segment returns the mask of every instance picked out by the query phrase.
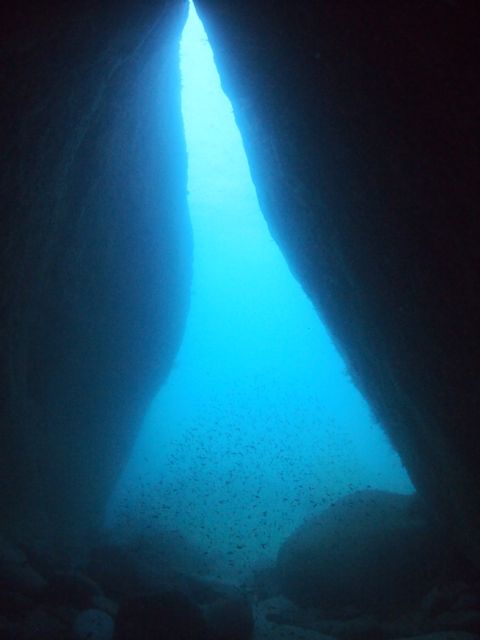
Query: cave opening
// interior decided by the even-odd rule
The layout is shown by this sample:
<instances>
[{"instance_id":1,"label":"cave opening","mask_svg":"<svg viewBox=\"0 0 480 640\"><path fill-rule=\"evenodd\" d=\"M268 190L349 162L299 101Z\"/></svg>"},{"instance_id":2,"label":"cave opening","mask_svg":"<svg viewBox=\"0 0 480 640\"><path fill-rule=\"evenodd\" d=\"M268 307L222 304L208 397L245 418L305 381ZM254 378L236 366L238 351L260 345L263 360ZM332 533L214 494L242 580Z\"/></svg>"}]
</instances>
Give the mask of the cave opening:
<instances>
[{"instance_id":1,"label":"cave opening","mask_svg":"<svg viewBox=\"0 0 480 640\"><path fill-rule=\"evenodd\" d=\"M188 198L194 242L194 259L190 309L183 341L173 370L152 404L132 454L109 506L108 522L121 539L177 531L203 553L208 571L235 578L248 572L255 563L274 561L279 545L306 518L353 490L373 487L409 494L413 489L405 470L349 376L346 366L308 296L290 270L260 210L246 155L230 102L222 90L208 39L192 3L180 46L182 105L188 161Z\"/></svg>"}]
</instances>

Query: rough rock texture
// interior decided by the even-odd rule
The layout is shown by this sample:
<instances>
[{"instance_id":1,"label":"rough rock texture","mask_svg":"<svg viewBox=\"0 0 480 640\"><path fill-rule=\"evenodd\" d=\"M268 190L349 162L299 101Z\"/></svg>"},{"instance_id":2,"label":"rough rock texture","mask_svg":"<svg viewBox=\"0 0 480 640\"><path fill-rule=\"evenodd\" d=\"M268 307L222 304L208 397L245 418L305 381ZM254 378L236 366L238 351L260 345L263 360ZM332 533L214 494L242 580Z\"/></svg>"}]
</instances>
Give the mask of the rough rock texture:
<instances>
[{"instance_id":1,"label":"rough rock texture","mask_svg":"<svg viewBox=\"0 0 480 640\"><path fill-rule=\"evenodd\" d=\"M201 577L213 568L206 560L201 549L177 531L157 531L153 534L145 535L133 539L129 544L121 545L112 541L92 549L87 567L87 574L102 587L109 596L119 599L132 596L138 593L145 593L173 587L186 589L192 596L195 601L195 585L201 591L206 589ZM193 581L186 585L186 578L190 575L197 575L198 585ZM220 595L214 592L215 600Z\"/></svg>"},{"instance_id":2,"label":"rough rock texture","mask_svg":"<svg viewBox=\"0 0 480 640\"><path fill-rule=\"evenodd\" d=\"M47 583L43 576L34 568L30 565L26 556L21 550L17 548L1 537L0 538L0 592L4 598L6 593L18 593L23 596L34 597L40 594L45 590Z\"/></svg>"},{"instance_id":3,"label":"rough rock texture","mask_svg":"<svg viewBox=\"0 0 480 640\"><path fill-rule=\"evenodd\" d=\"M346 496L316 516L306 521L292 533L279 550L277 565L277 571L283 594L301 607L314 607L329 611L350 607L363 612L401 608L420 600L436 583L440 582L456 568L455 559L449 558L444 548L445 536L425 517L416 496L369 490L362 491Z\"/></svg>"},{"instance_id":4,"label":"rough rock texture","mask_svg":"<svg viewBox=\"0 0 480 640\"><path fill-rule=\"evenodd\" d=\"M478 65L480 45L476 28L480 12L477 1L426 0L421 2L324 0L277 1L196 0L243 135L262 207L271 229L297 275L323 315L348 362L353 379L367 397L405 463L416 486L454 530L465 549L480 563L480 448L478 436L480 339L480 271L478 267L480 178Z\"/></svg>"},{"instance_id":5,"label":"rough rock texture","mask_svg":"<svg viewBox=\"0 0 480 640\"><path fill-rule=\"evenodd\" d=\"M74 640L112 640L114 629L114 623L111 617L103 611L93 609L89 609L81 612L76 618L73 625L73 636Z\"/></svg>"},{"instance_id":6,"label":"rough rock texture","mask_svg":"<svg viewBox=\"0 0 480 640\"><path fill-rule=\"evenodd\" d=\"M136 640L140 638L144 640L211 640L200 608L180 592L172 591L166 591L155 594L125 600L120 607L116 622L115 633L116 640Z\"/></svg>"},{"instance_id":7,"label":"rough rock texture","mask_svg":"<svg viewBox=\"0 0 480 640\"><path fill-rule=\"evenodd\" d=\"M480 9L477 0L423 0L419 2L326 0L197 0L244 138L263 209L273 232L294 270L327 321L354 378L386 428L418 488L454 530L463 547L480 563L480 456L478 439L480 339L479 247L478 22ZM0 321L0 515L3 532L15 540L56 537L66 543L95 525L149 397L166 374L179 340L187 302L189 242L185 211L185 166L180 117L176 44L185 8L184 0L25 1L2 3L0 139L2 313Z\"/></svg>"},{"instance_id":8,"label":"rough rock texture","mask_svg":"<svg viewBox=\"0 0 480 640\"><path fill-rule=\"evenodd\" d=\"M304 637L301 632L305 632L305 637L321 639L326 638L340 640L403 640L407 638L444 639L478 639L478 627L465 626L465 620L458 619L456 627L441 626L437 620L424 616L416 606L407 613L400 616L369 614L351 611L340 617L329 617L317 609L296 608L291 602L282 598L275 598L261 603L256 612L256 629L255 640L266 638L289 638ZM472 619L475 612L470 612Z\"/></svg>"},{"instance_id":9,"label":"rough rock texture","mask_svg":"<svg viewBox=\"0 0 480 640\"><path fill-rule=\"evenodd\" d=\"M56 1L2 2L1 33L0 186L2 214L0 242L0 264L2 287L0 330L0 519L3 532L30 545L54 540L68 547L95 527L151 397L167 373L180 340L187 305L190 273L190 237L186 211L186 166L179 98L178 38L185 18L186 2Z\"/></svg>"},{"instance_id":10,"label":"rough rock texture","mask_svg":"<svg viewBox=\"0 0 480 640\"><path fill-rule=\"evenodd\" d=\"M207 624L211 640L251 640L253 635L255 623L251 605L245 597L239 595L235 597L222 598L210 604L203 607L203 611Z\"/></svg>"}]
</instances>

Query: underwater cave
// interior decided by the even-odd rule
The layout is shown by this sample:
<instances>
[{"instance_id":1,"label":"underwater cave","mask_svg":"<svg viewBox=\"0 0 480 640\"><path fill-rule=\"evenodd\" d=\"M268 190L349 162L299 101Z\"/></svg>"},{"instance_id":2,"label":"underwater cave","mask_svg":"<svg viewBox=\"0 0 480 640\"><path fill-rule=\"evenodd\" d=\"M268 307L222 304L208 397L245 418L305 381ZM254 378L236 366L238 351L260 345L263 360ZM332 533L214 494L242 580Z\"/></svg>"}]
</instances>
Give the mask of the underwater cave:
<instances>
[{"instance_id":1,"label":"underwater cave","mask_svg":"<svg viewBox=\"0 0 480 640\"><path fill-rule=\"evenodd\" d=\"M24 640L106 640L435 639L475 640L480 630L480 491L478 435L479 284L478 48L476 4L428 0L422 3L310 2L187 0L88 3L27 0L20 6L8 1L4 9L1 118L2 270L0 509L0 637Z\"/></svg>"},{"instance_id":2,"label":"underwater cave","mask_svg":"<svg viewBox=\"0 0 480 640\"><path fill-rule=\"evenodd\" d=\"M188 161L188 201L193 237L193 279L185 333L172 370L151 407L112 504L110 518L118 527L117 536L130 538L164 529L181 532L214 556L224 554L226 567L216 569L237 580L260 561L273 563L281 542L305 519L346 494L366 487L407 493L413 490L404 468L349 377L345 365L309 298L289 269L261 214L239 131L228 98L224 95L205 31L192 4L180 44L182 103Z\"/></svg>"}]
</instances>

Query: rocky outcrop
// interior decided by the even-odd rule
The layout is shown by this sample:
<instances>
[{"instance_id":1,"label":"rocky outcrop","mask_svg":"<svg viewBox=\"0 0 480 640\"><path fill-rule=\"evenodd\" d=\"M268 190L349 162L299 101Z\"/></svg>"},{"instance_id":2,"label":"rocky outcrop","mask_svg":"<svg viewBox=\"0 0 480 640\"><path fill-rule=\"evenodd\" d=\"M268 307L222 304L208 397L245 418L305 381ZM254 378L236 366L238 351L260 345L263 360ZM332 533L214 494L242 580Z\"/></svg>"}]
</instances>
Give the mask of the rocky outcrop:
<instances>
[{"instance_id":1,"label":"rocky outcrop","mask_svg":"<svg viewBox=\"0 0 480 640\"><path fill-rule=\"evenodd\" d=\"M277 573L283 594L301 607L313 607L331 613L349 609L368 613L393 610L400 611L418 601L438 583L455 576L456 571L460 572L457 559L449 552L445 537L436 525L430 521L416 495L401 495L383 491L367 490L347 495L314 517L307 520L289 536L280 549L277 561Z\"/></svg>"},{"instance_id":2,"label":"rocky outcrop","mask_svg":"<svg viewBox=\"0 0 480 640\"><path fill-rule=\"evenodd\" d=\"M115 535L111 535L111 540L91 550L87 568L88 575L100 585L112 598L121 599L142 593L175 588L190 594L196 602L203 603L199 593L205 594L205 583L199 578L214 570L214 565L206 561L203 549L197 546L177 531L167 531L158 529L149 534L132 538L128 543L122 544L115 542ZM198 585L187 576L198 575ZM220 595L213 590L211 598L216 601Z\"/></svg>"},{"instance_id":3,"label":"rocky outcrop","mask_svg":"<svg viewBox=\"0 0 480 640\"><path fill-rule=\"evenodd\" d=\"M168 371L180 341L188 300L190 269L190 238L186 207L186 164L179 99L178 39L186 14L185 2L80 2L3 2L2 6L1 105L0 109L2 229L0 247L2 286L0 397L0 518L3 532L29 546L49 544L70 547L96 528L104 505L132 443L146 407Z\"/></svg>"},{"instance_id":4,"label":"rocky outcrop","mask_svg":"<svg viewBox=\"0 0 480 640\"><path fill-rule=\"evenodd\" d=\"M407 614L397 618L383 619L381 616L354 612L349 616L338 619L326 617L312 608L308 611L296 608L280 598L263 602L257 611L258 639L267 640L280 638L299 639L312 638L312 640L405 640L409 638L416 640L478 640L478 624L479 616L476 611L469 611L470 620L475 619L476 626L469 626L465 614L452 616L455 620L455 627L445 627L440 619L430 619L415 609Z\"/></svg>"},{"instance_id":5,"label":"rocky outcrop","mask_svg":"<svg viewBox=\"0 0 480 640\"><path fill-rule=\"evenodd\" d=\"M116 640L134 640L139 637L151 640L162 637L166 640L209 640L207 626L199 607L181 592L171 591L166 591L153 595L141 596L124 601L119 611L116 624Z\"/></svg>"},{"instance_id":6,"label":"rocky outcrop","mask_svg":"<svg viewBox=\"0 0 480 640\"><path fill-rule=\"evenodd\" d=\"M480 563L480 453L477 434L480 360L479 232L478 79L477 3L430 0L414 3L382 2L197 0L243 135L262 206L271 229L294 270L326 320L354 378L387 431L419 491L449 525L468 554ZM180 116L177 44L187 4L181 0L151 2L27 1L2 3L2 104L0 108L2 227L0 257L2 284L0 394L0 514L3 533L32 547L34 542L58 540L68 546L94 528L149 399L167 372L180 339L187 304L190 261L185 196L185 157Z\"/></svg>"},{"instance_id":7,"label":"rocky outcrop","mask_svg":"<svg viewBox=\"0 0 480 640\"><path fill-rule=\"evenodd\" d=\"M261 204L273 235L328 324L356 382L387 431L419 491L448 523L467 552L480 563L480 450L478 440L480 340L480 272L478 268L480 178L478 146L478 63L480 46L474 26L479 18L477 3L436 0L415 3L323 1L277 2L196 0L220 69L223 85L231 100L243 136Z\"/></svg>"}]
</instances>

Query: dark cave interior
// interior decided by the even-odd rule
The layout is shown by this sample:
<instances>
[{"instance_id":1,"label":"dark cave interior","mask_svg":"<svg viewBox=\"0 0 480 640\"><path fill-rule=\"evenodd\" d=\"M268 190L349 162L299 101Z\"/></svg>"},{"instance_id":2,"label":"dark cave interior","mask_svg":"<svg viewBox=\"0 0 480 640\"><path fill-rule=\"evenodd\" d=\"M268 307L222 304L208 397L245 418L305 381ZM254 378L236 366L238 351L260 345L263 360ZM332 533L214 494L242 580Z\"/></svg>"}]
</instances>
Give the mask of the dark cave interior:
<instances>
[{"instance_id":1,"label":"dark cave interior","mask_svg":"<svg viewBox=\"0 0 480 640\"><path fill-rule=\"evenodd\" d=\"M232 587L200 581L195 560L172 579L170 590L148 592L123 551L99 544L104 507L132 446L145 408L170 371L181 341L189 305L192 262L192 242L186 195L186 153L181 115L178 45L188 8L185 0L74 0L69 3L28 0L1 4L2 230L0 248L3 290L0 426L1 431L0 632L10 638L204 638L219 640L282 637L283 630L302 629L306 638L372 638L433 637L473 638L480 629L480 450L478 437L480 354L479 242L480 238L479 70L478 5L475 1L357 2L331 0L195 1L243 139L263 214L289 265L324 318L356 384L385 429L419 493L410 503L372 493L331 506L366 543L356 554L322 557L322 540L339 520L330 510L287 542L276 573L259 570L254 588L256 604L283 593L299 610L281 606L268 614L277 631L253 623L251 602ZM421 572L427 593L416 594L415 614L398 592L386 602L353 586L346 600L318 584L318 572L298 583L297 545L306 540L320 548L314 554L319 567L343 578L352 573L388 592L377 569L383 562L394 576L403 558L429 557ZM397 576L404 593L420 583L415 561ZM160 542L165 555L184 548L188 543L168 538ZM385 550L375 537L386 522L392 523ZM366 527L362 504L369 503L378 527ZM319 596L324 618L306 610ZM349 533L343 544L355 548Z\"/></svg>"}]
</instances>

